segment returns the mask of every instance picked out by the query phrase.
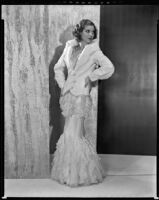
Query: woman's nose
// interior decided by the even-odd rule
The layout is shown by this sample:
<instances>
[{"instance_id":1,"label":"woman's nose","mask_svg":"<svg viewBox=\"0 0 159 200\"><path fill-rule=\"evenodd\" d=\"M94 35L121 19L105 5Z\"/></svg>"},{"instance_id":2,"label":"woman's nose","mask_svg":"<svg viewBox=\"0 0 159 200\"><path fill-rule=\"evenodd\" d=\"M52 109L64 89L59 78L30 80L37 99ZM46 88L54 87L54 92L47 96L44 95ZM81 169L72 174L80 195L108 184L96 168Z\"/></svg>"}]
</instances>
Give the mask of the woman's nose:
<instances>
[{"instance_id":1,"label":"woman's nose","mask_svg":"<svg viewBox=\"0 0 159 200\"><path fill-rule=\"evenodd\" d=\"M89 33L89 36L92 37L93 37L93 33Z\"/></svg>"}]
</instances>

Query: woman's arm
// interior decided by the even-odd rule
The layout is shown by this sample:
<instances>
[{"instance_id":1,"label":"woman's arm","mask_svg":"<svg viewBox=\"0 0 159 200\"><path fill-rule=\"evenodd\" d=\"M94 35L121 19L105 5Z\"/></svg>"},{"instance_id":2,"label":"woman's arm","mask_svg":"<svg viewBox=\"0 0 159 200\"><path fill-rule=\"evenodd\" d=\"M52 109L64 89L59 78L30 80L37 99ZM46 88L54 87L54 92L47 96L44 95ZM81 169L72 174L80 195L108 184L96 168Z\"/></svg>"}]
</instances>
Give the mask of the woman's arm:
<instances>
[{"instance_id":1,"label":"woman's arm","mask_svg":"<svg viewBox=\"0 0 159 200\"><path fill-rule=\"evenodd\" d=\"M112 76L112 75L114 72L114 66L110 60L105 56L101 50L100 50L96 52L94 56L95 56L95 60L96 64L100 66L99 68L94 70L89 76L89 77L91 81L95 81L99 79L101 80L106 79L107 79Z\"/></svg>"},{"instance_id":2,"label":"woman's arm","mask_svg":"<svg viewBox=\"0 0 159 200\"><path fill-rule=\"evenodd\" d=\"M55 79L61 89L63 88L65 82L65 78L64 69L66 66L64 59L64 57L66 52L67 46L67 42L66 45L61 56L56 64L55 63L54 69L55 75Z\"/></svg>"}]
</instances>

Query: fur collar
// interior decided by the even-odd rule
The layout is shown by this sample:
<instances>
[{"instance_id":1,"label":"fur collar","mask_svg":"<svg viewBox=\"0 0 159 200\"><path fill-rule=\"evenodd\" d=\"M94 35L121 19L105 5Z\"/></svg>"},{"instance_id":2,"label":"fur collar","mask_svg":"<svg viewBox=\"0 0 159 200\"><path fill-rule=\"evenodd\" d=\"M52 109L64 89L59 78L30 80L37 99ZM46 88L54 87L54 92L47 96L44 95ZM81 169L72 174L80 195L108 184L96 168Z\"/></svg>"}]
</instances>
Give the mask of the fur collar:
<instances>
[{"instance_id":1,"label":"fur collar","mask_svg":"<svg viewBox=\"0 0 159 200\"><path fill-rule=\"evenodd\" d=\"M83 65L85 65L88 61L91 55L97 51L99 50L99 46L96 40L95 40L91 43L86 45L82 51L80 55L76 64L75 71L76 71L80 70L80 66ZM68 51L69 51L68 53L68 57L70 57L72 51L72 47L76 46L80 43L76 40L75 39L67 41L68 48L69 47L70 47Z\"/></svg>"}]
</instances>

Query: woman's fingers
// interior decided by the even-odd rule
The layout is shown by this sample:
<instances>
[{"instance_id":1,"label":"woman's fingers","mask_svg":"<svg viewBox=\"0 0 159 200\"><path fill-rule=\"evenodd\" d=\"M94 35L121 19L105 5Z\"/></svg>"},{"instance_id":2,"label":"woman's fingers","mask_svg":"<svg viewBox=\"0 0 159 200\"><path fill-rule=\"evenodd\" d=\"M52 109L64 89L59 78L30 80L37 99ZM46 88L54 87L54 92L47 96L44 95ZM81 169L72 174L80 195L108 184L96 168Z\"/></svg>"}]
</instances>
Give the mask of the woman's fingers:
<instances>
[{"instance_id":1,"label":"woman's fingers","mask_svg":"<svg viewBox=\"0 0 159 200\"><path fill-rule=\"evenodd\" d=\"M86 77L85 82L85 88L89 83L90 85L90 81L89 77Z\"/></svg>"}]
</instances>

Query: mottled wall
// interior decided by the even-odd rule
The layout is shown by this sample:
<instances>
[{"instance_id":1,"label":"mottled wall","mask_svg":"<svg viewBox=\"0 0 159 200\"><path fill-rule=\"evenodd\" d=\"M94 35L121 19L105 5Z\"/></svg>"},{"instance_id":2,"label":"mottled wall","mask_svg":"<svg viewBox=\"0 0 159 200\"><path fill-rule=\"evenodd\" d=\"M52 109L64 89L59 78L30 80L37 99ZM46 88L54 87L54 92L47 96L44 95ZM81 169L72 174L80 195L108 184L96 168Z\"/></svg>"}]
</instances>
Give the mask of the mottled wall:
<instances>
[{"instance_id":1,"label":"mottled wall","mask_svg":"<svg viewBox=\"0 0 159 200\"><path fill-rule=\"evenodd\" d=\"M87 6L49 5L10 5L2 7L3 17L5 21L5 102L5 178L45 178L49 176L50 158L49 154L54 152L56 142L62 132L64 120L61 114L58 101L60 92L58 87L54 81L53 67L62 53L65 43L68 39L72 39L71 31L73 25L83 18L90 18L99 28L99 6ZM94 104L92 111L92 118L86 121L87 137L94 142L94 146L96 149L96 125L97 103L97 85L91 92Z\"/></svg>"},{"instance_id":2,"label":"mottled wall","mask_svg":"<svg viewBox=\"0 0 159 200\"><path fill-rule=\"evenodd\" d=\"M48 109L49 99L48 86L49 88L48 79L48 67L49 59L48 50L49 40L48 35L49 25L48 6L3 6L3 16L5 20L5 176L8 178L23 178L46 177L49 172L49 152L48 148L49 140L49 114Z\"/></svg>"}]
</instances>

